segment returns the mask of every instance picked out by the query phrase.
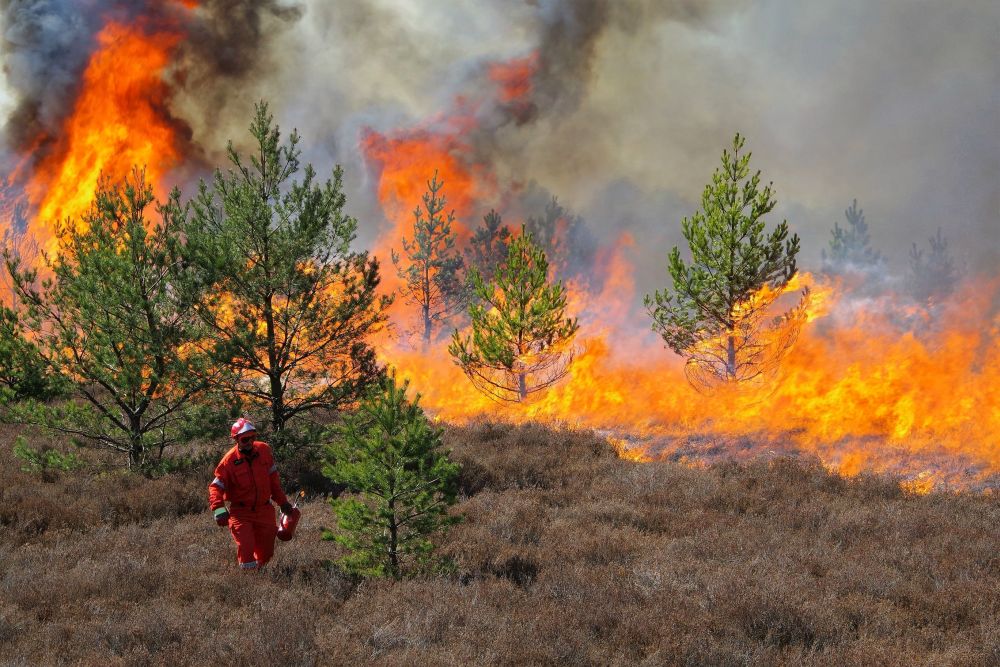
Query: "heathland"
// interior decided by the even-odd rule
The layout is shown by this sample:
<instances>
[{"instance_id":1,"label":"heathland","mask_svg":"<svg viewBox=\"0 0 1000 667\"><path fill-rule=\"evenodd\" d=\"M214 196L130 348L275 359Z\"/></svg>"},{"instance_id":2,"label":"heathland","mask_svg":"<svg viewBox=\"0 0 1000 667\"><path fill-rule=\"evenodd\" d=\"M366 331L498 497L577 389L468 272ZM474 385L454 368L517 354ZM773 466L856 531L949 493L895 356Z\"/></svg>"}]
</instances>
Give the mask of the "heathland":
<instances>
[{"instance_id":1,"label":"heathland","mask_svg":"<svg viewBox=\"0 0 1000 667\"><path fill-rule=\"evenodd\" d=\"M455 566L449 574L397 581L352 580L333 565L339 547L320 538L334 518L324 497L305 497L303 519L294 542L279 544L274 561L258 576L237 572L230 535L213 522L205 504L211 464L153 479L95 465L72 472L26 472L11 450L15 428L0 431L0 663L5 665L274 664L379 664L994 665L1000 663L1000 499L994 494L908 492L892 479L867 474L844 479L809 459L776 458L695 468L671 462L640 463L619 459L604 439L593 434L525 425L482 424L446 428L445 443L462 467L460 501L454 509L466 517L439 544Z\"/></svg>"}]
</instances>

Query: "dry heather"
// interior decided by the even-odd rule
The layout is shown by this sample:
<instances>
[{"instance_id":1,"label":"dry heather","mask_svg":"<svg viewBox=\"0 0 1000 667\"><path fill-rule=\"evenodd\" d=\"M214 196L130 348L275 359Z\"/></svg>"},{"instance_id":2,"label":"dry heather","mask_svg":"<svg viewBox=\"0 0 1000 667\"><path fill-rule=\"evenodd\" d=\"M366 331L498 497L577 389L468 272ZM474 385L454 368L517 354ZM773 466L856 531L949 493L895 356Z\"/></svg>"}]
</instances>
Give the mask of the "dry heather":
<instances>
[{"instance_id":1,"label":"dry heather","mask_svg":"<svg viewBox=\"0 0 1000 667\"><path fill-rule=\"evenodd\" d=\"M864 476L846 481L813 463L783 459L693 469L670 463L640 464L617 460L600 438L580 433L488 424L447 430L447 442L464 466L462 511L468 518L447 537L442 548L457 563L454 575L398 582L352 582L328 564L335 546L319 540L320 527L330 523L331 512L322 498L306 502L300 535L291 544L279 544L276 560L262 576L241 576L233 566L234 550L227 532L212 523L203 498L209 470L151 481L115 474L24 474L10 452L11 431L0 432L0 660L5 665L262 664L376 664L993 665L1000 663L1000 499L988 496L903 493L892 480Z\"/></svg>"}]
</instances>

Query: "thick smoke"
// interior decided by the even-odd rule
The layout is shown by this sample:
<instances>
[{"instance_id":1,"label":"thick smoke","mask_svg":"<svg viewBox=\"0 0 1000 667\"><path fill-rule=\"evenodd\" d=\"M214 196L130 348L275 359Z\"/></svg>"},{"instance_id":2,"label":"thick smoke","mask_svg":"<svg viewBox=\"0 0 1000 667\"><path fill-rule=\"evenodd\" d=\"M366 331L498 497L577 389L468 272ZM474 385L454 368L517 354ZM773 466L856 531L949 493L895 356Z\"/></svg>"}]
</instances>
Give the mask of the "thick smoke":
<instances>
[{"instance_id":1,"label":"thick smoke","mask_svg":"<svg viewBox=\"0 0 1000 667\"><path fill-rule=\"evenodd\" d=\"M281 61L272 43L300 18L302 11L297 3L278 0L204 0L186 28L186 38L179 48L172 77L174 93L170 109L191 127L193 146L214 166L221 158L221 151L229 137L237 141L244 137L249 111L255 102L269 95L278 86Z\"/></svg>"},{"instance_id":2,"label":"thick smoke","mask_svg":"<svg viewBox=\"0 0 1000 667\"><path fill-rule=\"evenodd\" d=\"M874 246L887 256L891 270L902 271L912 242L923 244L941 227L967 271L994 270L1000 254L1000 70L995 63L1000 46L1000 6L988 0L953 3L916 3L909 0L825 2L542 0L445 3L428 0L360 0L356 2L208 0L194 13L178 10L177 3L98 0L2 0L4 72L15 104L5 128L6 145L21 148L41 130L59 128L101 24L109 12L184 20L187 35L169 75L174 90L169 111L188 127L195 157L217 164L227 139L242 140L253 101L269 98L281 124L302 131L308 158L324 171L337 162L345 165L352 209L364 222L361 243L373 239L381 215L358 144L362 131L429 126L461 96L474 98L488 82L488 65L535 54L537 65L529 106L480 108L479 130L468 137L479 161L491 165L500 183L556 195L605 241L628 229L637 237L640 290L664 284L664 254L681 240L678 221L695 210L703 187L735 131L744 134L765 179L774 181L779 202L774 221L786 218L803 239L800 266L816 269L831 228L854 197L867 212Z\"/></svg>"},{"instance_id":3,"label":"thick smoke","mask_svg":"<svg viewBox=\"0 0 1000 667\"><path fill-rule=\"evenodd\" d=\"M311 0L297 26L281 41L283 122L296 125L313 145L313 160L346 165L358 217L378 218L357 146L361 127L383 131L419 125L450 107L455 96L474 91L486 63L539 54L530 116L494 112L475 139L476 148L506 182L534 183L559 196L606 239L627 228L639 238L640 286L646 290L664 282L664 254L681 240L678 221L696 209L701 191L735 131L744 134L765 179L774 181L780 205L772 220L786 219L803 238L802 267L816 269L834 223L854 198L867 210L874 244L902 272L911 242L925 243L940 225L969 271L995 268L1000 244L1000 133L1000 88L995 58L998 48L998 6L985 0L963 3L863 2L620 2L540 0L526 3L326 2Z\"/></svg>"},{"instance_id":4,"label":"thick smoke","mask_svg":"<svg viewBox=\"0 0 1000 667\"><path fill-rule=\"evenodd\" d=\"M80 11L79 3L68 0L3 0L0 4L3 35L0 50L6 82L13 106L4 128L4 138L8 148L22 148L40 134L56 131L78 89L79 80L94 45L94 38L101 22L98 14Z\"/></svg>"},{"instance_id":5,"label":"thick smoke","mask_svg":"<svg viewBox=\"0 0 1000 667\"><path fill-rule=\"evenodd\" d=\"M217 138L204 128L226 118L230 103L238 104L242 115L245 99L233 92L253 89L251 82L267 82L266 72L274 70L270 59L272 38L301 15L298 6L273 0L204 0L194 12L177 2L158 0L0 0L0 18L3 36L0 48L11 109L3 129L4 148L19 154L30 146L36 152L57 135L78 93L83 71L95 47L97 34L109 20L136 25L147 31L178 31L185 35L168 76L174 93L172 104L176 122L189 126L195 131L193 148L211 144L201 138Z\"/></svg>"}]
</instances>

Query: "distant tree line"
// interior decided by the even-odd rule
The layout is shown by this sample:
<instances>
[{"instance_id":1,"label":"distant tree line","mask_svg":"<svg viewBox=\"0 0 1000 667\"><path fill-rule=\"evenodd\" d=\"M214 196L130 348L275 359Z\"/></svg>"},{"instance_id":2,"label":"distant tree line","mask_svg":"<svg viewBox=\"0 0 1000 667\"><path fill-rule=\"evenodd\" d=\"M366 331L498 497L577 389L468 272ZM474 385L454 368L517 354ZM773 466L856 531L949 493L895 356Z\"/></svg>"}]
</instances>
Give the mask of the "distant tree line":
<instances>
[{"instance_id":1,"label":"distant tree line","mask_svg":"<svg viewBox=\"0 0 1000 667\"><path fill-rule=\"evenodd\" d=\"M855 199L845 213L847 224L843 229L838 222L834 224L828 249L823 249L823 272L831 276L854 276L873 284L877 284L881 273L885 271L885 257L872 247L868 224ZM939 227L935 235L929 238L929 248L925 249L913 242L909 254L904 291L917 301L923 303L943 300L953 292L962 275L949 249L949 242Z\"/></svg>"}]
</instances>

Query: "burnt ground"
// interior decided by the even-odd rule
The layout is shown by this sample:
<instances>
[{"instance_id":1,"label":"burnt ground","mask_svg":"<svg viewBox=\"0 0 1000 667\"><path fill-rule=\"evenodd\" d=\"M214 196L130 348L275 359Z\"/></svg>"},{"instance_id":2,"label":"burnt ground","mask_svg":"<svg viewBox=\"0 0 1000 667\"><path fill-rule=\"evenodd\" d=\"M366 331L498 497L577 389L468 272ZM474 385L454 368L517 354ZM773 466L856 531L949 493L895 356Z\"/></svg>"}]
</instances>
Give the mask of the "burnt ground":
<instances>
[{"instance_id":1,"label":"burnt ground","mask_svg":"<svg viewBox=\"0 0 1000 667\"><path fill-rule=\"evenodd\" d=\"M231 537L212 522L204 500L211 467L151 481L122 472L26 473L10 451L14 430L0 430L0 665L276 664L374 664L993 665L1000 663L1000 503L997 494L909 493L893 478L864 475L848 479L827 472L816 460L782 458L692 467L674 462L638 463L618 459L604 439L592 434L525 426L483 424L446 430L447 445L463 466L461 512L467 517L441 543L455 565L454 573L399 582L351 580L330 564L337 547L320 539L321 527L332 524L332 513L323 498L308 499L296 541L278 546L276 558L262 576L242 576L235 570Z\"/></svg>"}]
</instances>

